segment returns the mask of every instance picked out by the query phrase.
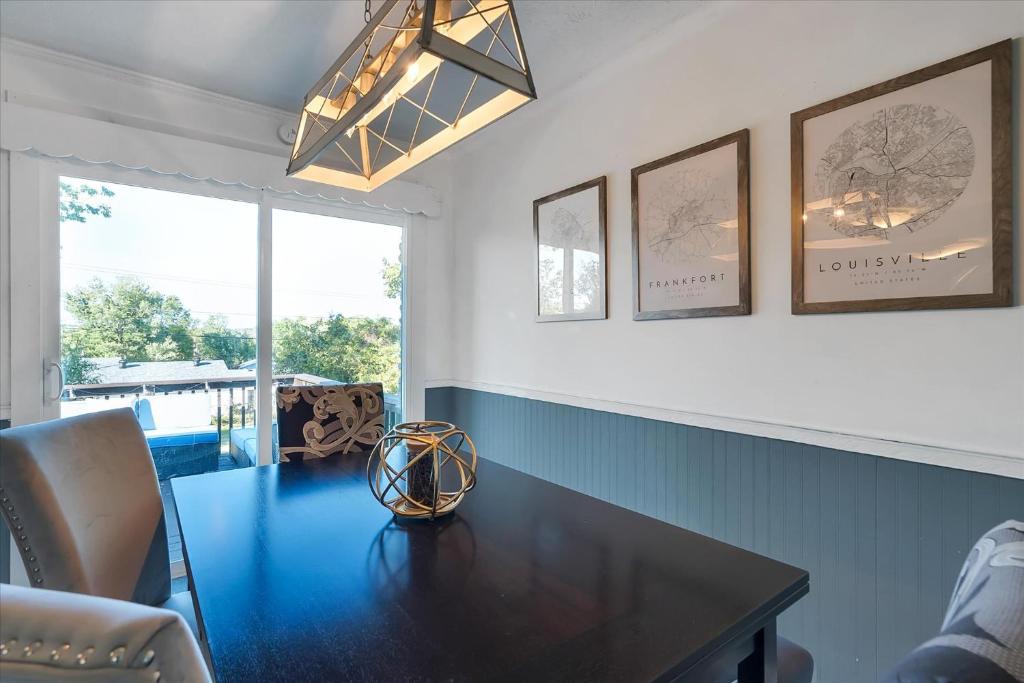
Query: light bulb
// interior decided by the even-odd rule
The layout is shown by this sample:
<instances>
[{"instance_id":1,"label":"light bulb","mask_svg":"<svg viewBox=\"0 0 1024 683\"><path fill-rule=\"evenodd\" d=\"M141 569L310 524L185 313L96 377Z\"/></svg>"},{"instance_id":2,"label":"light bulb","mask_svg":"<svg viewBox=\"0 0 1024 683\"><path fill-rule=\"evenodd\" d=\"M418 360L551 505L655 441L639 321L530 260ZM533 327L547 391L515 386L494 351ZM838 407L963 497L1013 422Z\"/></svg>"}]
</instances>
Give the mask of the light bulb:
<instances>
[{"instance_id":1,"label":"light bulb","mask_svg":"<svg viewBox=\"0 0 1024 683\"><path fill-rule=\"evenodd\" d=\"M838 218L842 217L846 214L845 213L844 209L840 207L841 208L836 208L834 211L834 216Z\"/></svg>"}]
</instances>

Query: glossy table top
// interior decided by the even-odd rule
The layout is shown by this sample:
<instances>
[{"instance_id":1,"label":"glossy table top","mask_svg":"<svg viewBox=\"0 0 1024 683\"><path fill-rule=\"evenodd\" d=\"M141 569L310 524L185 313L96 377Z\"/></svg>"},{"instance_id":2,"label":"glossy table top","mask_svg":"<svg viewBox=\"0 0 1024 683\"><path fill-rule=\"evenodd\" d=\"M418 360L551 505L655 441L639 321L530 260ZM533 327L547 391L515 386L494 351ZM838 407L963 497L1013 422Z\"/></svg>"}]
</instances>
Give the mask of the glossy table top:
<instances>
[{"instance_id":1,"label":"glossy table top","mask_svg":"<svg viewBox=\"0 0 1024 683\"><path fill-rule=\"evenodd\" d=\"M802 570L620 508L482 459L478 483L452 517L440 522L396 522L368 491L364 456L348 456L178 478L173 483L186 560L218 681L389 680L652 680L677 675L757 621L772 617L807 592L808 574Z\"/></svg>"}]
</instances>

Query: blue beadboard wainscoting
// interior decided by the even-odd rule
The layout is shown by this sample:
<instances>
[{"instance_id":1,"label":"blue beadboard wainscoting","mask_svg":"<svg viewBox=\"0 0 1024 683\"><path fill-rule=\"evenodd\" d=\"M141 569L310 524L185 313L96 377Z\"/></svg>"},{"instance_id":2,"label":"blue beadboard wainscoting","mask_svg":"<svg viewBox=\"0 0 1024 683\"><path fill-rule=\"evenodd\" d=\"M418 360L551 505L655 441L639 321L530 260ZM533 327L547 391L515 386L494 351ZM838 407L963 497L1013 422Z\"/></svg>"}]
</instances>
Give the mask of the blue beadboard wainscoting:
<instances>
[{"instance_id":1,"label":"blue beadboard wainscoting","mask_svg":"<svg viewBox=\"0 0 1024 683\"><path fill-rule=\"evenodd\" d=\"M966 553L983 532L1009 518L1024 519L1024 480L933 466L461 388L441 387L426 391L426 418L452 421L469 432L482 456L564 486L809 570L812 592L782 616L779 632L811 650L815 659L818 683L873 683L903 654L937 633L956 578Z\"/></svg>"}]
</instances>

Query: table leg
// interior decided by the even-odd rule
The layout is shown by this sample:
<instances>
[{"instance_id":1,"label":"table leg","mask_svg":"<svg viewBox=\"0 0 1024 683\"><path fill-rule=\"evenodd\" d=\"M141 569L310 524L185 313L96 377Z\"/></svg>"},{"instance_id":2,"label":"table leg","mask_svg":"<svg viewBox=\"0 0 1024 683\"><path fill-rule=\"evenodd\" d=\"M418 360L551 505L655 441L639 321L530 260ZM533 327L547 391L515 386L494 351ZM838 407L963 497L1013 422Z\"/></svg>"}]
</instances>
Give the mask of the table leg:
<instances>
[{"instance_id":1,"label":"table leg","mask_svg":"<svg viewBox=\"0 0 1024 683\"><path fill-rule=\"evenodd\" d=\"M777 644L776 623L773 619L754 635L755 644L754 652L740 663L738 669L738 683L777 683Z\"/></svg>"}]
</instances>

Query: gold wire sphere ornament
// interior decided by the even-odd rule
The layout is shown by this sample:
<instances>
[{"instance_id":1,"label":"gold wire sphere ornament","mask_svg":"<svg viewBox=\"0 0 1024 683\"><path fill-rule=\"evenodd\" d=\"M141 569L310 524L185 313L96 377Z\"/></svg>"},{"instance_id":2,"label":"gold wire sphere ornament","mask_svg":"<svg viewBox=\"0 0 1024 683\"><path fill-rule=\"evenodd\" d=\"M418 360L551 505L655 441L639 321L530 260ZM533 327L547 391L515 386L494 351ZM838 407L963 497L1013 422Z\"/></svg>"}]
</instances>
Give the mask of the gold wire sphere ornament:
<instances>
[{"instance_id":1,"label":"gold wire sphere ornament","mask_svg":"<svg viewBox=\"0 0 1024 683\"><path fill-rule=\"evenodd\" d=\"M450 423L433 421L399 423L381 439L374 448L368 461L367 476L372 493L379 502L398 516L408 518L431 519L451 513L460 503L465 495L476 483L477 456L475 446L467 433ZM455 485L454 490L443 490L445 485Z\"/></svg>"}]
</instances>

